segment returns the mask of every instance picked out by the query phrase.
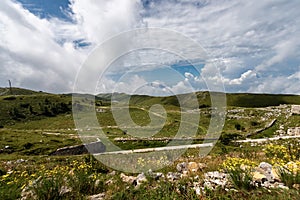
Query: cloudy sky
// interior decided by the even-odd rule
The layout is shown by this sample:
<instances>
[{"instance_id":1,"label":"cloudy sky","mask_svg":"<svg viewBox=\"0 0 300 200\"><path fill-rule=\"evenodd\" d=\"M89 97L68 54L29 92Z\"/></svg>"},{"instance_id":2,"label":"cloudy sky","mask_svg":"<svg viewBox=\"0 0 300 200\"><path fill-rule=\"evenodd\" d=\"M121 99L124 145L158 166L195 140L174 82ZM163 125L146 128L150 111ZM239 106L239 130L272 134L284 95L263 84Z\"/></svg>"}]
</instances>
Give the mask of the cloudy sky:
<instances>
[{"instance_id":1,"label":"cloudy sky","mask_svg":"<svg viewBox=\"0 0 300 200\"><path fill-rule=\"evenodd\" d=\"M108 92L115 91L132 93L155 94L168 94L188 92L192 90L204 90L209 89L206 79L213 80L224 87L225 92L285 93L300 94L300 0L254 0L250 1L234 0L100 0L0 0L0 87L7 87L9 78L14 86L59 93L72 91L78 72L89 56L97 47L114 36L133 29L154 27L166 29L181 34L202 46L207 54L209 62L214 62L221 76L217 76L213 73L209 73L209 66L193 55L193 60L197 66L192 66L182 57L158 49L138 50L117 58L110 66L99 66L99 70L104 72L96 87L97 92ZM111 49L117 49L130 44L130 40L125 40L118 44Z\"/></svg>"}]
</instances>

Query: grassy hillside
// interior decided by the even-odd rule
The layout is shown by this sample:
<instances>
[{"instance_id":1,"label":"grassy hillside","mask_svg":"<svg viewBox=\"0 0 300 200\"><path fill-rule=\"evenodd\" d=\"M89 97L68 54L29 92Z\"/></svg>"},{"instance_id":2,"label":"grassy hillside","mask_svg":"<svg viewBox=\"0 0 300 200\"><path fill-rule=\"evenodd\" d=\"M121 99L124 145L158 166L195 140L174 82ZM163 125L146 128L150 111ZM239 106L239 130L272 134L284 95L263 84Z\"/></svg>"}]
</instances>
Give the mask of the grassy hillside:
<instances>
[{"instance_id":1,"label":"grassy hillside","mask_svg":"<svg viewBox=\"0 0 300 200\"><path fill-rule=\"evenodd\" d=\"M259 188L247 190L234 182L235 189L226 191L220 187L216 190L206 189L204 193L198 196L193 188L194 183L202 185L206 172L218 171L224 169L224 163L235 165L240 169L241 164L249 165L253 162L257 167L261 161L272 163L277 155L282 155L286 162L290 162L295 156L299 161L299 140L280 140L273 142L279 152L266 154L270 140L265 144L252 145L247 143L240 145L232 141L236 139L243 139L250 133L253 138L271 137L279 133L285 134L289 127L300 127L300 115L290 115L290 105L274 107L281 104L300 104L300 96L292 95L252 94L227 94L227 114L221 136L208 157L199 157L200 149L189 149L173 164L161 169L167 179L158 176L159 181L149 173L145 173L148 181L137 188L130 183L123 182L122 175L98 162L91 156L86 155L72 156L48 156L59 148L78 144L82 144L73 120L72 112L72 94L51 94L15 88L12 96L6 88L0 88L0 199L21 199L23 188L36 187L37 199L79 199L87 199L89 195L105 192L105 199L217 199L275 199L299 199L299 188L281 189L269 189ZM137 125L145 126L151 123L149 109L153 104L160 104L164 106L167 114L165 124L159 132L150 136L157 140L168 137L173 138L183 124L198 127L193 143L202 143L203 137L207 132L211 118L214 114L211 104L210 92L197 92L200 111L200 118L199 125L190 121L199 113L192 110L186 110L180 111L179 101L176 96L162 97L154 97L143 95L129 95L121 93L115 94L113 105L121 104L130 97L129 113L131 118ZM95 99L99 127L91 127L87 126L81 128L88 138L94 139L100 128L112 142L123 150L152 147L161 147L167 145L168 141L153 141L149 140L137 141L114 140L114 139L131 137L129 130L133 128L139 130L137 126L124 122L126 130L122 130L120 124L116 123L110 106L112 94L99 94ZM185 161L203 164L203 169L184 175L181 179L169 181L167 177L169 172L177 172L176 164ZM167 157L163 152L157 161L149 155L149 159L140 159L135 162L127 161L120 164L127 165L140 166L167 163ZM80 105L91 106L91 100L84 95L82 99L78 98L78 102L74 101L74 105ZM192 97L189 93L180 95L187 109ZM61 190L66 186L73 189L61 196ZM300 175L291 179L299 185ZM240 178L241 185L247 184L247 180ZM183 114L190 114L188 119L182 120ZM120 165L117 155L112 161ZM158 113L154 113L156 117L163 117ZM129 109L121 105L119 109ZM224 94L215 92L215 96ZM246 177L241 172L239 177ZM268 126L274 119L275 122ZM119 116L127 118L121 114ZM186 133L191 131L187 129Z\"/></svg>"},{"instance_id":2,"label":"grassy hillside","mask_svg":"<svg viewBox=\"0 0 300 200\"><path fill-rule=\"evenodd\" d=\"M0 94L5 95L30 95L45 94L49 94L42 91L35 91L27 89L22 88L12 87L11 90L8 88L0 88Z\"/></svg>"},{"instance_id":3,"label":"grassy hillside","mask_svg":"<svg viewBox=\"0 0 300 200\"><path fill-rule=\"evenodd\" d=\"M300 95L271 94L262 94L240 93L227 93L226 96L227 106L244 107L257 107L278 106L281 104L300 104ZM132 95L130 101L131 104L138 105L144 105L144 106L156 104L179 106L179 103L176 96L158 97L154 97L143 95ZM211 106L210 93L208 92L198 92L196 93L199 103L199 107L207 107ZM115 94L114 99L121 102L129 97L128 95L119 93L121 94ZM98 97L106 100L110 102L111 94L99 94ZM184 97L188 100L190 94L184 94L178 96ZM223 94L221 93L214 93L215 96Z\"/></svg>"},{"instance_id":4,"label":"grassy hillside","mask_svg":"<svg viewBox=\"0 0 300 200\"><path fill-rule=\"evenodd\" d=\"M239 94L227 94L227 104L228 106L247 107L262 107L273 106L277 106L281 104L300 104L300 96L294 95L271 94L256 94L243 93Z\"/></svg>"},{"instance_id":5,"label":"grassy hillside","mask_svg":"<svg viewBox=\"0 0 300 200\"><path fill-rule=\"evenodd\" d=\"M70 94L66 95L60 94L50 94L18 88L13 88L14 95L9 95L8 92L0 96L0 126L11 125L15 123L33 121L57 116L61 114L66 114L71 113L72 105L72 98ZM251 108L273 106L277 106L281 104L300 104L300 96L295 95L261 94L251 94L244 93L240 94L226 94L227 106L232 107L244 107ZM124 93L115 93L113 99L120 103L129 98L130 97L130 106L148 108L155 104L159 104L164 105L167 110L179 110L180 106L179 102L176 96L158 97L154 97L143 95L134 95L130 96ZM206 108L211 106L210 93L208 92L197 92L197 96L199 103L199 108ZM100 94L96 96L96 106L109 106L112 94ZM189 102L191 97L189 94L178 95L183 101L185 106L189 106ZM0 94L8 90L6 88L0 88ZM215 93L215 95L222 95L222 93Z\"/></svg>"},{"instance_id":6,"label":"grassy hillside","mask_svg":"<svg viewBox=\"0 0 300 200\"><path fill-rule=\"evenodd\" d=\"M70 113L72 106L71 101L71 97L65 95L43 94L35 93L31 95L18 95L0 96L0 125L2 126L7 125L11 125L17 122L22 122L41 119L50 117L54 117L60 114L66 113Z\"/></svg>"}]
</instances>

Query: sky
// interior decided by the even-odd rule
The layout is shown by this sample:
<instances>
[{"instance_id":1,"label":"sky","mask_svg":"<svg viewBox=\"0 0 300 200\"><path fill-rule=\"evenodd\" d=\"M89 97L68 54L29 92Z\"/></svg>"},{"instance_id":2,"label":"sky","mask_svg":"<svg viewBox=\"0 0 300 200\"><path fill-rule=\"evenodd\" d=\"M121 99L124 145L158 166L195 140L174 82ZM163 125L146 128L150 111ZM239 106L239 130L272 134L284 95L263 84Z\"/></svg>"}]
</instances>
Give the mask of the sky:
<instances>
[{"instance_id":1,"label":"sky","mask_svg":"<svg viewBox=\"0 0 300 200\"><path fill-rule=\"evenodd\" d=\"M0 0L0 87L7 87L10 79L13 86L56 93L63 93L72 92L80 70L91 54L100 46L115 36L131 30L146 28L159 28L178 33L197 43L204 49L208 56L205 62L200 57L184 58L161 49L140 49L117 58L108 66L99 66L98 70L102 72L95 87L96 93L117 92L134 93L156 95L168 95L210 89L207 83L208 79L222 86L225 92L277 93L288 94L300 94L300 0L254 0L250 1L236 0L95 0ZM111 44L112 54L120 48L131 45L131 39L115 44ZM218 70L217 76L208 63L213 63ZM146 39L138 42L145 43ZM192 58L193 64L189 62Z\"/></svg>"}]
</instances>

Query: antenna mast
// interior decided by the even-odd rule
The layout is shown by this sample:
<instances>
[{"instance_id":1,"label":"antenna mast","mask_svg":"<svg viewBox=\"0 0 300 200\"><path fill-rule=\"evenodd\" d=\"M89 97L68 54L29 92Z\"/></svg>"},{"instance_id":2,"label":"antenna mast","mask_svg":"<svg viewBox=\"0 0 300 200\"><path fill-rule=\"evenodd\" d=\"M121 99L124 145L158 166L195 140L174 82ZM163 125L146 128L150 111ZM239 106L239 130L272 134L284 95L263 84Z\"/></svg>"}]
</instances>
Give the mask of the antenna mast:
<instances>
[{"instance_id":1,"label":"antenna mast","mask_svg":"<svg viewBox=\"0 0 300 200\"><path fill-rule=\"evenodd\" d=\"M13 92L12 94L12 87L11 82L12 81L8 80L9 84L10 93L12 96Z\"/></svg>"}]
</instances>

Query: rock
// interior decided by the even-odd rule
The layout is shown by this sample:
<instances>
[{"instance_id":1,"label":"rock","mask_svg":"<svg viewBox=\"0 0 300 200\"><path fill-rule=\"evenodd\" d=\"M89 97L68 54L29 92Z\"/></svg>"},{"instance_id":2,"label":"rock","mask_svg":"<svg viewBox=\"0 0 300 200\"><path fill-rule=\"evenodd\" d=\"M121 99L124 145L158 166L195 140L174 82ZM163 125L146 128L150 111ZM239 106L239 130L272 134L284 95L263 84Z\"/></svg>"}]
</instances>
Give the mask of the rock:
<instances>
[{"instance_id":1,"label":"rock","mask_svg":"<svg viewBox=\"0 0 300 200\"><path fill-rule=\"evenodd\" d=\"M300 190L300 184L293 184L293 186L292 187L297 190Z\"/></svg>"},{"instance_id":2,"label":"rock","mask_svg":"<svg viewBox=\"0 0 300 200\"><path fill-rule=\"evenodd\" d=\"M254 171L252 175L253 177L252 181L253 180L255 182L261 182L259 183L263 182L264 179L267 180L266 176L263 174L257 171Z\"/></svg>"},{"instance_id":3,"label":"rock","mask_svg":"<svg viewBox=\"0 0 300 200\"><path fill-rule=\"evenodd\" d=\"M278 188L286 190L289 190L289 187L283 185L279 185Z\"/></svg>"},{"instance_id":4,"label":"rock","mask_svg":"<svg viewBox=\"0 0 300 200\"><path fill-rule=\"evenodd\" d=\"M264 162L262 162L259 164L259 168L263 169L264 171L269 172L270 170L270 173L272 169L272 165L268 163Z\"/></svg>"},{"instance_id":5,"label":"rock","mask_svg":"<svg viewBox=\"0 0 300 200\"><path fill-rule=\"evenodd\" d=\"M208 167L207 166L207 165L203 163L198 163L198 166L200 170L202 170Z\"/></svg>"},{"instance_id":6,"label":"rock","mask_svg":"<svg viewBox=\"0 0 300 200\"><path fill-rule=\"evenodd\" d=\"M112 185L110 184L114 183L113 179L110 179L106 181L105 184L106 185Z\"/></svg>"},{"instance_id":7,"label":"rock","mask_svg":"<svg viewBox=\"0 0 300 200\"><path fill-rule=\"evenodd\" d=\"M268 181L274 181L274 175L272 173L272 165L268 163L264 162L262 162L259 164L259 168L263 170L264 173L263 173L266 177Z\"/></svg>"},{"instance_id":8,"label":"rock","mask_svg":"<svg viewBox=\"0 0 300 200\"><path fill-rule=\"evenodd\" d=\"M60 196L64 196L63 195L68 193L72 191L72 188L70 188L66 186L62 186L60 189L59 194Z\"/></svg>"},{"instance_id":9,"label":"rock","mask_svg":"<svg viewBox=\"0 0 300 200\"><path fill-rule=\"evenodd\" d=\"M216 171L212 171L214 172L208 172L204 174L205 179L204 180L204 187L211 189L214 189L221 186L223 188L230 187L228 179L228 175L227 174Z\"/></svg>"},{"instance_id":10,"label":"rock","mask_svg":"<svg viewBox=\"0 0 300 200\"><path fill-rule=\"evenodd\" d=\"M116 175L116 171L113 171L107 174L110 176L115 176Z\"/></svg>"},{"instance_id":11,"label":"rock","mask_svg":"<svg viewBox=\"0 0 300 200\"><path fill-rule=\"evenodd\" d=\"M281 181L280 177L279 173L280 174L278 170L274 168L273 167L271 172L273 176L275 181Z\"/></svg>"},{"instance_id":12,"label":"rock","mask_svg":"<svg viewBox=\"0 0 300 200\"><path fill-rule=\"evenodd\" d=\"M93 195L88 197L89 200L103 200L105 196L105 193L101 193L99 194Z\"/></svg>"},{"instance_id":13,"label":"rock","mask_svg":"<svg viewBox=\"0 0 300 200\"><path fill-rule=\"evenodd\" d=\"M250 166L242 164L240 165L240 169L245 170L243 171L250 169Z\"/></svg>"},{"instance_id":14,"label":"rock","mask_svg":"<svg viewBox=\"0 0 300 200\"><path fill-rule=\"evenodd\" d=\"M197 195L201 195L201 189L198 185L197 187L194 187L196 194Z\"/></svg>"},{"instance_id":15,"label":"rock","mask_svg":"<svg viewBox=\"0 0 300 200\"><path fill-rule=\"evenodd\" d=\"M137 185L141 185L143 182L147 182L147 179L144 173L140 173L142 174L139 174L136 178Z\"/></svg>"},{"instance_id":16,"label":"rock","mask_svg":"<svg viewBox=\"0 0 300 200\"><path fill-rule=\"evenodd\" d=\"M163 173L159 172L152 172L151 168L150 170L149 168L148 175L156 180L160 180L158 179L163 178L165 177Z\"/></svg>"},{"instance_id":17,"label":"rock","mask_svg":"<svg viewBox=\"0 0 300 200\"><path fill-rule=\"evenodd\" d=\"M132 176L128 176L123 173L122 174L121 172L120 177L122 180L122 181L127 183L132 184L135 182L136 178L137 177Z\"/></svg>"},{"instance_id":18,"label":"rock","mask_svg":"<svg viewBox=\"0 0 300 200\"><path fill-rule=\"evenodd\" d=\"M188 177L188 171L183 171L181 175L181 178L186 177Z\"/></svg>"},{"instance_id":19,"label":"rock","mask_svg":"<svg viewBox=\"0 0 300 200\"><path fill-rule=\"evenodd\" d=\"M214 172L208 172L204 174L205 178L210 179L227 179L227 177L228 175L224 173L216 171L212 171Z\"/></svg>"},{"instance_id":20,"label":"rock","mask_svg":"<svg viewBox=\"0 0 300 200\"><path fill-rule=\"evenodd\" d=\"M181 172L186 171L188 170L187 165L187 163L185 162L181 162L183 163L178 163L176 167L177 171L181 173Z\"/></svg>"},{"instance_id":21,"label":"rock","mask_svg":"<svg viewBox=\"0 0 300 200\"><path fill-rule=\"evenodd\" d=\"M22 190L21 195L21 199L19 200L26 200L37 199L37 198L33 191L31 190L29 190L26 188Z\"/></svg>"},{"instance_id":22,"label":"rock","mask_svg":"<svg viewBox=\"0 0 300 200\"><path fill-rule=\"evenodd\" d=\"M189 162L187 166L188 170L188 171L193 172L193 173L198 171L199 169L198 163L194 162Z\"/></svg>"},{"instance_id":23,"label":"rock","mask_svg":"<svg viewBox=\"0 0 300 200\"><path fill-rule=\"evenodd\" d=\"M94 184L96 188L97 187L98 187L100 183L100 181L101 180L97 179Z\"/></svg>"},{"instance_id":24,"label":"rock","mask_svg":"<svg viewBox=\"0 0 300 200\"><path fill-rule=\"evenodd\" d=\"M19 159L15 162L19 164L20 163L27 162L23 159Z\"/></svg>"},{"instance_id":25,"label":"rock","mask_svg":"<svg viewBox=\"0 0 300 200\"><path fill-rule=\"evenodd\" d=\"M213 187L211 183L212 182L204 182L203 186L206 188L211 189L213 189Z\"/></svg>"},{"instance_id":26,"label":"rock","mask_svg":"<svg viewBox=\"0 0 300 200\"><path fill-rule=\"evenodd\" d=\"M173 181L178 180L181 178L181 174L179 173L168 172L167 174L167 178L169 181Z\"/></svg>"}]
</instances>

